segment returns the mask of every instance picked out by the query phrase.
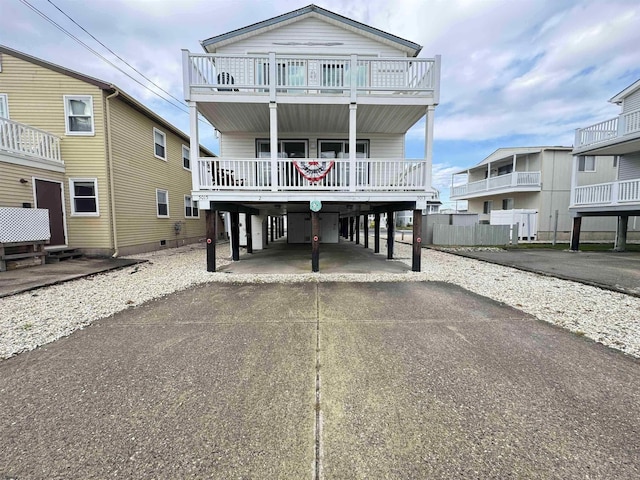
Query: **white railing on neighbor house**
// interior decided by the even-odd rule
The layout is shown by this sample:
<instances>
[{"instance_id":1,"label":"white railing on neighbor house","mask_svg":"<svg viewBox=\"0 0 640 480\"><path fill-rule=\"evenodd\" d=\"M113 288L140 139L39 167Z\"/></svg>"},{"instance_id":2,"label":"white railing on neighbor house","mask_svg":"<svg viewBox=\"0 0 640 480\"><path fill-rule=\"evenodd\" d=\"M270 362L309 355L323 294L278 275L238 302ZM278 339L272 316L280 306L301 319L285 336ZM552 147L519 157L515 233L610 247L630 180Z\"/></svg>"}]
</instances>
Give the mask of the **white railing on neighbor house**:
<instances>
[{"instance_id":1,"label":"white railing on neighbor house","mask_svg":"<svg viewBox=\"0 0 640 480\"><path fill-rule=\"evenodd\" d=\"M611 182L586 186L576 187L573 193L573 205L604 205L604 206L629 203L640 203L640 179L634 179L632 180Z\"/></svg>"},{"instance_id":2,"label":"white railing on neighbor house","mask_svg":"<svg viewBox=\"0 0 640 480\"><path fill-rule=\"evenodd\" d=\"M588 127L576 130L575 141L575 148L580 148L611 140L632 134L640 133L640 109L620 115L618 117L595 124Z\"/></svg>"},{"instance_id":3,"label":"white railing on neighbor house","mask_svg":"<svg viewBox=\"0 0 640 480\"><path fill-rule=\"evenodd\" d=\"M483 180L455 186L452 187L451 193L451 197L461 196L471 194L482 192L488 192L499 189L506 189L522 187L540 187L541 172L516 172L492 177Z\"/></svg>"},{"instance_id":4,"label":"white railing on neighbor house","mask_svg":"<svg viewBox=\"0 0 640 480\"><path fill-rule=\"evenodd\" d=\"M27 125L13 121L4 118L0 118L0 151L4 150L9 152L63 163L60 153L60 139L54 135Z\"/></svg>"},{"instance_id":5,"label":"white railing on neighbor house","mask_svg":"<svg viewBox=\"0 0 640 480\"><path fill-rule=\"evenodd\" d=\"M183 49L183 71L186 99L191 88L204 92L219 92L232 94L238 92L264 94L275 93L320 94L413 94L420 95L429 94L438 95L440 74L440 56L429 59L383 58L361 57L356 55L344 56L315 56L270 54L252 55L193 54Z\"/></svg>"},{"instance_id":6,"label":"white railing on neighbor house","mask_svg":"<svg viewBox=\"0 0 640 480\"><path fill-rule=\"evenodd\" d=\"M272 175L272 164L270 158L235 159L225 159L214 157L199 158L197 171L199 190L230 191L400 191L425 191L427 187L425 175L426 160L392 159L356 159L355 164L355 175L351 177L351 165L349 159L304 159L278 158L276 162L275 175ZM323 163L333 162L324 177L318 181L310 181L301 172L294 162L314 162ZM352 189L351 183L352 179L356 183Z\"/></svg>"}]
</instances>

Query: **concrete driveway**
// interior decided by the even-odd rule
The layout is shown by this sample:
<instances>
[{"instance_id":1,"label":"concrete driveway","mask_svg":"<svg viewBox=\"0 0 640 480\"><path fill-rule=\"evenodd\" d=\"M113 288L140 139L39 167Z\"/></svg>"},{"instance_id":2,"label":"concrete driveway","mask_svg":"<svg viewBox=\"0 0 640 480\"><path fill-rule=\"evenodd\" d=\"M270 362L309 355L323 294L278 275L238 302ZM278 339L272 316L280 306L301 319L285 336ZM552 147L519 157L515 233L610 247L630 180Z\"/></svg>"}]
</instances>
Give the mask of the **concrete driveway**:
<instances>
[{"instance_id":1,"label":"concrete driveway","mask_svg":"<svg viewBox=\"0 0 640 480\"><path fill-rule=\"evenodd\" d=\"M220 478L292 479L523 478L640 478L640 362L456 287L438 283L301 283L297 284L209 284L163 298L103 320L64 339L0 363L0 478Z\"/></svg>"}]
</instances>

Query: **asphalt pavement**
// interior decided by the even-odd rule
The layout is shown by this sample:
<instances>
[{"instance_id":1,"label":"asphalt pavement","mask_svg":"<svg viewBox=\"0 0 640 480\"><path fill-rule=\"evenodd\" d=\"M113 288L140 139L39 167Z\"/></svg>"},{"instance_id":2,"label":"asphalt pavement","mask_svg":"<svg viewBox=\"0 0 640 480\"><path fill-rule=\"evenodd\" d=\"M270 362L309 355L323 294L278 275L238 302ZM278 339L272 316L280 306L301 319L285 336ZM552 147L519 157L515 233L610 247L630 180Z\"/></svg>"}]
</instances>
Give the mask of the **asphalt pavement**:
<instances>
[{"instance_id":1,"label":"asphalt pavement","mask_svg":"<svg viewBox=\"0 0 640 480\"><path fill-rule=\"evenodd\" d=\"M435 282L380 283L206 284L118 313L68 337L0 363L0 478L28 479L157 478L330 479L487 478L640 479L640 361L454 286Z\"/></svg>"}]
</instances>

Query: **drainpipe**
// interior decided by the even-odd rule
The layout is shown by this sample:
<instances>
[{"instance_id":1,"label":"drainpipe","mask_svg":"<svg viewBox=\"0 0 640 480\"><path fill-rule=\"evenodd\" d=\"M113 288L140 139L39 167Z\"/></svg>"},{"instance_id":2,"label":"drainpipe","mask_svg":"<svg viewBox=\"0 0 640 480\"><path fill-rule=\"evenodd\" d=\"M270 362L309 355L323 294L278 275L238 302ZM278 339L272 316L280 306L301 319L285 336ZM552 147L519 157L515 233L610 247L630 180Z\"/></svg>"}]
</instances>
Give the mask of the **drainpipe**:
<instances>
[{"instance_id":1,"label":"drainpipe","mask_svg":"<svg viewBox=\"0 0 640 480\"><path fill-rule=\"evenodd\" d=\"M111 125L109 100L118 96L121 92L116 88L114 88L114 93L107 96L105 100L106 108L106 120L107 146L107 157L110 194L111 226L113 239L114 253L111 258L117 258L119 255L119 251L117 237L116 212L115 207L114 182L113 175L112 141L111 136Z\"/></svg>"}]
</instances>

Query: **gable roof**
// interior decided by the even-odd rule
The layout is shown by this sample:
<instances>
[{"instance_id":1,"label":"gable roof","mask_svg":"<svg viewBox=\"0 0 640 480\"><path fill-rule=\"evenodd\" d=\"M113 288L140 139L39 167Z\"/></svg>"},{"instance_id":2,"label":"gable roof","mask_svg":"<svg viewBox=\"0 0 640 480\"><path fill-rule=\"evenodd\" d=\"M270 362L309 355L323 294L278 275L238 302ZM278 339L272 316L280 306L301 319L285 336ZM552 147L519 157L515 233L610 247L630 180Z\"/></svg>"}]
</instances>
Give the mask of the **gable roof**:
<instances>
[{"instance_id":1,"label":"gable roof","mask_svg":"<svg viewBox=\"0 0 640 480\"><path fill-rule=\"evenodd\" d=\"M454 175L464 173L468 171L487 164L513 157L513 155L523 155L540 153L546 150L550 150L570 152L572 151L572 147L564 146L541 146L537 147L503 147L499 148L477 164L473 166L454 172Z\"/></svg>"},{"instance_id":2,"label":"gable roof","mask_svg":"<svg viewBox=\"0 0 640 480\"><path fill-rule=\"evenodd\" d=\"M640 89L640 79L635 82L610 99L609 102L619 104L623 101L623 99Z\"/></svg>"},{"instance_id":3,"label":"gable roof","mask_svg":"<svg viewBox=\"0 0 640 480\"><path fill-rule=\"evenodd\" d=\"M184 140L189 141L189 136L144 105L115 85L93 77L75 71L30 55L24 53L0 44L0 55L3 53L37 65L70 77L77 79L95 86L106 92L112 93L119 92L118 98L120 98L132 107L141 113L169 130ZM202 145L199 147L210 156L215 156L212 152Z\"/></svg>"},{"instance_id":4,"label":"gable roof","mask_svg":"<svg viewBox=\"0 0 640 480\"><path fill-rule=\"evenodd\" d=\"M355 30L368 37L394 46L406 52L411 56L416 57L423 47L418 44L367 25L322 8L316 5L312 4L305 7L238 29L199 42L208 53L214 53L216 48L257 34L264 29L274 28L298 21L308 16L319 16L343 28Z\"/></svg>"}]
</instances>

